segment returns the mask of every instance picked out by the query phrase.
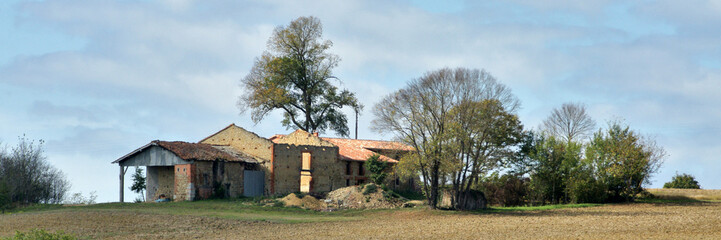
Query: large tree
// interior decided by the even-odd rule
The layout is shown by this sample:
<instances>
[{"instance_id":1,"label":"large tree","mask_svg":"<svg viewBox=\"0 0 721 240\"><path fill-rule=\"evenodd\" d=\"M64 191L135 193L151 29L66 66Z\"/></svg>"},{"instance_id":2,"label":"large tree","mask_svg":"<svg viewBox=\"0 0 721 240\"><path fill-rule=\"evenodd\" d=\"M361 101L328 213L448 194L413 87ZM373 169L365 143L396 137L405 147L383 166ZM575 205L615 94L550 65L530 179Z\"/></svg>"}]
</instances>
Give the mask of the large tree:
<instances>
[{"instance_id":1,"label":"large tree","mask_svg":"<svg viewBox=\"0 0 721 240\"><path fill-rule=\"evenodd\" d=\"M320 20L314 17L301 17L293 21L289 25L276 27L267 44L268 49L261 57L257 58L249 74L242 79L242 84L247 92L239 99L238 105L242 112L248 109L252 109L252 120L256 123L260 122L267 114L274 110L279 109L283 111L284 117L282 124L288 128L297 128L312 132L330 129L343 136L349 135L346 115L340 110L345 106L351 107L357 111L362 108L354 94L346 90L339 90L330 80L339 78L332 75L332 70L339 63L339 57L327 51L332 45L331 41L322 39L322 26Z\"/></svg>"},{"instance_id":2,"label":"large tree","mask_svg":"<svg viewBox=\"0 0 721 240\"><path fill-rule=\"evenodd\" d=\"M562 139L568 142L576 141L583 137L587 136L595 128L595 122L586 112L585 105L578 103L565 103L559 108L553 109L551 114L543 123L546 132L551 135Z\"/></svg>"},{"instance_id":3,"label":"large tree","mask_svg":"<svg viewBox=\"0 0 721 240\"><path fill-rule=\"evenodd\" d=\"M404 156L397 167L400 173L420 172L423 182L423 190L428 198L430 207L437 207L440 184L453 182L456 193L464 192L480 180L479 176L495 167L504 154L508 154L506 147L520 137L520 123L513 113L519 106L519 101L504 84L498 83L494 77L484 71L461 68L453 69L445 68L427 73L422 77L411 81L406 87L387 96L374 106L375 117L373 124L376 131L394 133L398 139L414 147L418 151ZM456 196L454 202L464 202Z\"/></svg>"}]
</instances>

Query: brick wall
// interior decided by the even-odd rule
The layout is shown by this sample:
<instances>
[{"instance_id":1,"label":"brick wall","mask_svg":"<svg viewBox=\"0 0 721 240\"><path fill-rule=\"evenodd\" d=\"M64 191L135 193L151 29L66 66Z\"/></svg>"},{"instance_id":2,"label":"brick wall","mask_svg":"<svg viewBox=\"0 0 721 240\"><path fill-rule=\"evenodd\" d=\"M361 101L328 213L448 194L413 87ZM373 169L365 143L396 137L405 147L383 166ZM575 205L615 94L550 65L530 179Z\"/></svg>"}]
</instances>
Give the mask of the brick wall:
<instances>
[{"instance_id":1,"label":"brick wall","mask_svg":"<svg viewBox=\"0 0 721 240\"><path fill-rule=\"evenodd\" d=\"M193 164L180 164L175 166L175 172L174 176L175 182L174 193L173 199L176 201L194 200L193 182L192 184L193 172Z\"/></svg>"}]
</instances>

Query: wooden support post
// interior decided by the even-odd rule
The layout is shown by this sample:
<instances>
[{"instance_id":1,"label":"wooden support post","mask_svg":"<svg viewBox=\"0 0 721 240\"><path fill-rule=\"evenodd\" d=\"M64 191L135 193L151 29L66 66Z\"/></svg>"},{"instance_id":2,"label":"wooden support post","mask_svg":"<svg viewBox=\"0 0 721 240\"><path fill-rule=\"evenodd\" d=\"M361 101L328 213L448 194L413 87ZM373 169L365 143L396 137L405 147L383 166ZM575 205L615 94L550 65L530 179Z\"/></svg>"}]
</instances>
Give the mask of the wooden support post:
<instances>
[{"instance_id":1,"label":"wooden support post","mask_svg":"<svg viewBox=\"0 0 721 240\"><path fill-rule=\"evenodd\" d=\"M120 169L119 180L119 202L122 203L124 202L124 176L127 169L127 167L124 168L123 166L119 164Z\"/></svg>"}]
</instances>

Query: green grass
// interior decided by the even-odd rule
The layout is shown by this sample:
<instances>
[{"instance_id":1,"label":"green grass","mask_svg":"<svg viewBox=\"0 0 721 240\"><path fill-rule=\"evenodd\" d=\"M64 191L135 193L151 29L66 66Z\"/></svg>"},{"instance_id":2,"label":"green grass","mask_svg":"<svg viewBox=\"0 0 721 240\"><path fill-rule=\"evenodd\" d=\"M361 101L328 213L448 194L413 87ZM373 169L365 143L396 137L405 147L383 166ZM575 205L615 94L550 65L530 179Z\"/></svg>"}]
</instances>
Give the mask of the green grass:
<instances>
[{"instance_id":1,"label":"green grass","mask_svg":"<svg viewBox=\"0 0 721 240\"><path fill-rule=\"evenodd\" d=\"M426 208L384 209L370 210L357 210L351 209L332 212L321 212L293 207L260 206L259 202L265 198L222 200L207 200L188 202L144 203L105 203L89 205L68 206L56 205L35 205L15 211L15 213L43 211L90 211L113 212L125 212L189 216L213 217L246 221L265 221L277 223L293 223L343 221L361 220L370 215L383 212L416 211L426 211ZM492 207L484 210L474 211L478 213L541 211L566 208L577 208L598 206L601 204L564 204L558 205L511 207ZM449 214L464 213L460 211L431 211L437 214Z\"/></svg>"},{"instance_id":2,"label":"green grass","mask_svg":"<svg viewBox=\"0 0 721 240\"><path fill-rule=\"evenodd\" d=\"M292 207L266 207L259 204L260 199L249 199L222 200L207 200L188 202L140 203L106 203L87 205L68 206L49 204L39 204L14 210L5 214L44 211L103 211L160 214L190 216L214 217L247 221L264 221L280 223L322 222L331 221L347 221L361 219L366 211L360 210L346 210L334 212L321 212Z\"/></svg>"},{"instance_id":3,"label":"green grass","mask_svg":"<svg viewBox=\"0 0 721 240\"><path fill-rule=\"evenodd\" d=\"M58 204L31 204L31 205L20 207L16 207L5 211L5 214L10 214L28 212L44 211L58 209L62 209L63 207L62 205Z\"/></svg>"}]
</instances>

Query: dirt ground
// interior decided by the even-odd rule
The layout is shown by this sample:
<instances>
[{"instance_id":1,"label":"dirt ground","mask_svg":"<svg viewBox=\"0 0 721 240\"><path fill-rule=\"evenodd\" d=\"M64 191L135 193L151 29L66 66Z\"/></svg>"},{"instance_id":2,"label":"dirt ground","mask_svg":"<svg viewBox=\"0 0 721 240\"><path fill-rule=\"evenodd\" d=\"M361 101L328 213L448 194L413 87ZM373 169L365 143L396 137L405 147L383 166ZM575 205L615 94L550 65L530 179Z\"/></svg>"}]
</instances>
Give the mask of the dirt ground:
<instances>
[{"instance_id":1,"label":"dirt ground","mask_svg":"<svg viewBox=\"0 0 721 240\"><path fill-rule=\"evenodd\" d=\"M95 209L67 211L60 210L0 215L0 236L10 236L17 230L24 231L33 228L42 228L50 231L63 230L84 238L121 239L272 239L316 239L320 238L385 239L477 239L481 238L500 239L569 239L717 239L721 239L721 202L685 202L681 203L647 203L608 205L596 207L523 212L465 213L419 209L409 209L362 212L360 220L305 223L276 223L261 221L244 221L224 218L157 214L134 210L130 211Z\"/></svg>"}]
</instances>

